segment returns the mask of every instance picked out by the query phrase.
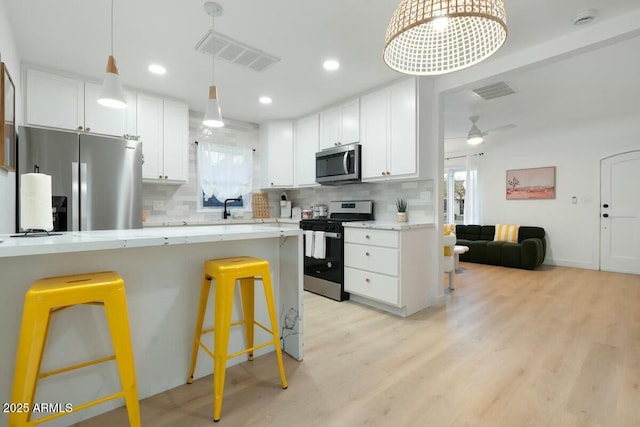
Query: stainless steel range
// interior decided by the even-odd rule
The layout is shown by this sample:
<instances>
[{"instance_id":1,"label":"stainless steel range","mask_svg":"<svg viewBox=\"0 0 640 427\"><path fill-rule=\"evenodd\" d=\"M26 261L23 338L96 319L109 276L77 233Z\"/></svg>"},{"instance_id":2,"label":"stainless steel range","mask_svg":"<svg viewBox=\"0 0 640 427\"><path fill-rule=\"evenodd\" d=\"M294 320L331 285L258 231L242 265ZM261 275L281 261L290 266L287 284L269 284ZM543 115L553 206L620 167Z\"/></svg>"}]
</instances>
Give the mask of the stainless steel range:
<instances>
[{"instance_id":1,"label":"stainless steel range","mask_svg":"<svg viewBox=\"0 0 640 427\"><path fill-rule=\"evenodd\" d=\"M300 227L304 232L304 246L305 250L304 265L304 289L335 300L340 301L349 299L349 293L344 291L344 230L343 223L351 221L368 221L374 219L373 206L373 201L331 201L329 207L329 216L325 218L303 219L300 223Z\"/></svg>"}]
</instances>

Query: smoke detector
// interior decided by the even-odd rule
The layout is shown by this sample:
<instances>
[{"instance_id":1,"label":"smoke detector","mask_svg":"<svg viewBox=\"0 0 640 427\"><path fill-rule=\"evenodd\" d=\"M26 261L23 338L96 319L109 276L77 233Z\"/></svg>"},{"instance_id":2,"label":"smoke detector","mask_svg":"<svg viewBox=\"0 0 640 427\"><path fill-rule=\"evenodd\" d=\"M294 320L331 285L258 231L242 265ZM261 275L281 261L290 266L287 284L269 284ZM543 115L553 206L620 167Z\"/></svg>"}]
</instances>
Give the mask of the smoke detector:
<instances>
[{"instance_id":1,"label":"smoke detector","mask_svg":"<svg viewBox=\"0 0 640 427\"><path fill-rule=\"evenodd\" d=\"M587 24L591 23L596 17L597 13L597 11L592 9L588 10L578 13L572 20L573 25L578 26Z\"/></svg>"}]
</instances>

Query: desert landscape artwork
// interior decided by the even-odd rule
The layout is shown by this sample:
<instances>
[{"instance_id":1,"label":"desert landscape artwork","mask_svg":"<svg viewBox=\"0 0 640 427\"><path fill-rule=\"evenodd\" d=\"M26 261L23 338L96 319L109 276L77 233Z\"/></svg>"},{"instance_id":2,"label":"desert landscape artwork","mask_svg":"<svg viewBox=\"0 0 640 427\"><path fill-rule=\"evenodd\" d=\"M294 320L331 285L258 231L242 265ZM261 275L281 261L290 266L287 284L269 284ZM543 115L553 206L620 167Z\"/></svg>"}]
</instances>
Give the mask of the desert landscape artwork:
<instances>
[{"instance_id":1,"label":"desert landscape artwork","mask_svg":"<svg viewBox=\"0 0 640 427\"><path fill-rule=\"evenodd\" d=\"M531 168L525 169L507 170L506 175L506 199L510 200L517 199L555 199L555 167L541 167L539 168Z\"/></svg>"}]
</instances>

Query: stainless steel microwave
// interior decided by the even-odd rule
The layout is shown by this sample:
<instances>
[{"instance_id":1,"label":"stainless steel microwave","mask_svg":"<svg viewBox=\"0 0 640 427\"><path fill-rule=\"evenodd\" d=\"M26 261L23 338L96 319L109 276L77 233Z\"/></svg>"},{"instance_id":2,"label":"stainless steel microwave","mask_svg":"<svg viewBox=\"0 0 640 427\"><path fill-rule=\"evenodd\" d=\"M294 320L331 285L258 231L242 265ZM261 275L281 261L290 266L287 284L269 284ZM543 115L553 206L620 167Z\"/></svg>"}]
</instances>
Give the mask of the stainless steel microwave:
<instances>
[{"instance_id":1,"label":"stainless steel microwave","mask_svg":"<svg viewBox=\"0 0 640 427\"><path fill-rule=\"evenodd\" d=\"M335 185L352 183L361 181L361 145L356 143L351 144L342 145L325 149L316 153L316 182L325 185Z\"/></svg>"}]
</instances>

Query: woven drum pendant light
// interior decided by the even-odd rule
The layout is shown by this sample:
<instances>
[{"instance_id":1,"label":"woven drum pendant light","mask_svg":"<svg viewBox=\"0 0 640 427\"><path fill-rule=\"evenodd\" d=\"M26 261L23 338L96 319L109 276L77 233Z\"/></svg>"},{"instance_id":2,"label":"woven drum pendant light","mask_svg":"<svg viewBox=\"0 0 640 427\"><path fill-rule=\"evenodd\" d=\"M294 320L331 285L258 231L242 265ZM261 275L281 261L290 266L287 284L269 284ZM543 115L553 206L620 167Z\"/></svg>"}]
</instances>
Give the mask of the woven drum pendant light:
<instances>
[{"instance_id":1,"label":"woven drum pendant light","mask_svg":"<svg viewBox=\"0 0 640 427\"><path fill-rule=\"evenodd\" d=\"M387 30L383 55L385 63L393 69L402 73L416 75L434 75L447 73L466 68L480 62L493 54L504 44L507 35L506 16L503 0L402 0L391 19Z\"/></svg>"}]
</instances>

